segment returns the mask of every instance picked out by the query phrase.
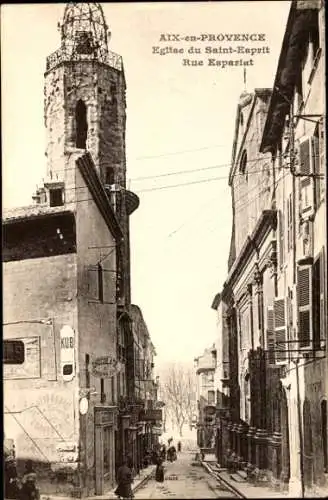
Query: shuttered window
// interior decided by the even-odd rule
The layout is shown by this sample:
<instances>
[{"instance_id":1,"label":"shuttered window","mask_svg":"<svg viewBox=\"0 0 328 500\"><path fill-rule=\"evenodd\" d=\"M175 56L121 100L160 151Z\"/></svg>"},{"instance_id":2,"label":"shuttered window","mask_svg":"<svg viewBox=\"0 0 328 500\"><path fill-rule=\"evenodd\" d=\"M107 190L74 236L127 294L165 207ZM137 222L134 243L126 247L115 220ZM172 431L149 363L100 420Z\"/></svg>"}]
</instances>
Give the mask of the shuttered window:
<instances>
[{"instance_id":1,"label":"shuttered window","mask_svg":"<svg viewBox=\"0 0 328 500\"><path fill-rule=\"evenodd\" d=\"M326 277L325 275L326 271L325 254L324 249L322 249L320 257L320 340L326 340L327 336L326 327L326 319L327 309L326 311L327 303L326 291L325 282Z\"/></svg>"},{"instance_id":2,"label":"shuttered window","mask_svg":"<svg viewBox=\"0 0 328 500\"><path fill-rule=\"evenodd\" d=\"M298 326L299 346L302 347L309 346L312 339L312 266L308 265L298 266L297 277L297 292L298 314Z\"/></svg>"},{"instance_id":3,"label":"shuttered window","mask_svg":"<svg viewBox=\"0 0 328 500\"><path fill-rule=\"evenodd\" d=\"M104 302L103 274L103 269L101 264L97 264L99 265L89 266L87 269L88 293L89 300L93 301L97 301Z\"/></svg>"},{"instance_id":4,"label":"shuttered window","mask_svg":"<svg viewBox=\"0 0 328 500\"><path fill-rule=\"evenodd\" d=\"M266 348L268 352L268 360L269 364L275 364L275 342L274 319L274 311L273 307L267 307L266 328Z\"/></svg>"},{"instance_id":5,"label":"shuttered window","mask_svg":"<svg viewBox=\"0 0 328 500\"><path fill-rule=\"evenodd\" d=\"M274 326L275 338L276 362L282 362L286 360L286 356L287 348L286 339L287 341L286 334L287 330L286 325L285 300L282 298L274 300Z\"/></svg>"},{"instance_id":6,"label":"shuttered window","mask_svg":"<svg viewBox=\"0 0 328 500\"><path fill-rule=\"evenodd\" d=\"M308 138L301 142L299 152L300 160L299 170L300 178L300 185L301 207L301 211L303 215L306 215L314 210L314 182L313 177L309 176L314 173L313 148L312 138Z\"/></svg>"},{"instance_id":7,"label":"shuttered window","mask_svg":"<svg viewBox=\"0 0 328 500\"><path fill-rule=\"evenodd\" d=\"M284 233L283 218L283 214L281 210L279 210L278 215L279 243L279 262L280 266L282 266L284 261Z\"/></svg>"},{"instance_id":8,"label":"shuttered window","mask_svg":"<svg viewBox=\"0 0 328 500\"><path fill-rule=\"evenodd\" d=\"M293 247L293 203L292 194L290 194L287 199L287 246L289 252Z\"/></svg>"}]
</instances>

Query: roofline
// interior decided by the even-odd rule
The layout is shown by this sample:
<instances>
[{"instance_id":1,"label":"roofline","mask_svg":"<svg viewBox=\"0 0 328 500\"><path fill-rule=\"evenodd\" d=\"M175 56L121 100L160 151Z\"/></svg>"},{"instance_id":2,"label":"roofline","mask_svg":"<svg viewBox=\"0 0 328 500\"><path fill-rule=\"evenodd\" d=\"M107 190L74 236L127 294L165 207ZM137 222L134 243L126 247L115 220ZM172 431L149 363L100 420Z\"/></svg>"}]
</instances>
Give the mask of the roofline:
<instances>
[{"instance_id":1,"label":"roofline","mask_svg":"<svg viewBox=\"0 0 328 500\"><path fill-rule=\"evenodd\" d=\"M269 151L273 152L279 138L277 136L275 141L270 139L269 133L273 120L274 111L278 104L282 103L281 115L286 115L289 109L288 100L287 96L284 98L279 91L280 87L281 74L288 55L288 50L290 47L290 38L295 21L300 13L305 11L318 10L318 5L314 1L312 9L309 3L302 8L298 5L298 0L292 0L286 26L281 49L278 61L277 69L274 82L272 95L270 101L267 115L260 146L260 152L264 153ZM283 123L280 122L281 134L283 130Z\"/></svg>"},{"instance_id":2,"label":"roofline","mask_svg":"<svg viewBox=\"0 0 328 500\"><path fill-rule=\"evenodd\" d=\"M5 214L4 218L2 220L3 225L7 225L22 222L29 220L34 220L44 218L52 217L60 215L75 215L75 211L73 209L69 209L64 206L58 207L50 207L55 209L53 211L49 210L49 206L45 206L48 210L46 211L33 214L23 213L19 215L10 217L10 216ZM25 209L34 207L38 208L38 205L33 205ZM26 207L17 207L23 209Z\"/></svg>"},{"instance_id":3,"label":"roofline","mask_svg":"<svg viewBox=\"0 0 328 500\"><path fill-rule=\"evenodd\" d=\"M253 92L249 94L252 100L251 108L248 117L247 123L245 129L238 154L236 155L237 142L238 138L239 122L240 122L239 118L242 107L238 102L235 123L235 132L233 142L233 147L231 164L228 183L231 187L233 174L235 170L237 164L239 160L239 155L245 141L245 138L248 132L250 124L253 114L257 98L266 95L266 96L272 94L272 88L255 88Z\"/></svg>"},{"instance_id":4,"label":"roofline","mask_svg":"<svg viewBox=\"0 0 328 500\"><path fill-rule=\"evenodd\" d=\"M91 154L87 151L85 154L77 159L76 163L91 193L96 204L113 236L117 240L123 240L123 233L107 195L97 173Z\"/></svg>"}]
</instances>

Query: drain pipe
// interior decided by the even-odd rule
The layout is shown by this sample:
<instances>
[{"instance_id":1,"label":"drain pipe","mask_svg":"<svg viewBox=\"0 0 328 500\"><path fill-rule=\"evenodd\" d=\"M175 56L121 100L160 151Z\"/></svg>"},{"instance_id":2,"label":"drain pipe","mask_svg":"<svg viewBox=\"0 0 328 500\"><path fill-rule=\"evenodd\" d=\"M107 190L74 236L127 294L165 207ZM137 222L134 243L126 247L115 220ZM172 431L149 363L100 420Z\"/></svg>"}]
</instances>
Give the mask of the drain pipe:
<instances>
[{"instance_id":1,"label":"drain pipe","mask_svg":"<svg viewBox=\"0 0 328 500\"><path fill-rule=\"evenodd\" d=\"M303 445L303 431L302 426L301 409L301 405L299 381L299 358L293 361L295 362L296 372L297 397L298 426L299 430L299 437L300 459L300 469L301 491L301 498L305 498L304 479L304 468Z\"/></svg>"}]
</instances>

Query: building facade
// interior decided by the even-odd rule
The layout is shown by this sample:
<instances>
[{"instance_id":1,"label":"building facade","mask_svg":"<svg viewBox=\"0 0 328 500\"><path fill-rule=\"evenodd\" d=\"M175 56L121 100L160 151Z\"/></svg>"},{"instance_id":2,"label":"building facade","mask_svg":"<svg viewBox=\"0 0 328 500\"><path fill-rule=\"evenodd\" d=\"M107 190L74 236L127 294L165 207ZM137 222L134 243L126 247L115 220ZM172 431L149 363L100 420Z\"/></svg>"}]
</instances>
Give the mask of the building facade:
<instances>
[{"instance_id":1,"label":"building facade","mask_svg":"<svg viewBox=\"0 0 328 500\"><path fill-rule=\"evenodd\" d=\"M229 184L232 190L233 224L227 277L220 294L215 297L212 306L218 313L218 364L221 373L228 342L229 360L229 403L221 402L223 418L219 419L218 435L220 444L218 458L223 465L242 470L250 481L269 482L276 488L287 489L293 496L320 495L327 491L327 292L326 261L325 134L323 120L325 107L324 92L324 7L322 2L292 1L273 89L260 89L251 94L242 94L237 110L236 128Z\"/></svg>"},{"instance_id":2,"label":"building facade","mask_svg":"<svg viewBox=\"0 0 328 500\"><path fill-rule=\"evenodd\" d=\"M97 2L65 5L63 20L60 25L61 47L47 58L44 89L44 113L46 132L46 177L33 197L35 205L11 210L4 214L4 280L6 291L4 302L4 373L5 439L13 444L18 465L31 458L37 468L41 493L78 496L95 493L100 494L115 484L115 472L124 455L135 457L134 423L140 421L139 414L145 401L136 401L133 322L131 307L129 217L139 206L139 198L126 188L125 132L126 116L126 87L122 58L108 50L108 29L101 6ZM132 396L130 404L136 419L129 421L126 435L126 406L119 401ZM151 360L153 352L148 345L145 357ZM140 461L134 458L135 469Z\"/></svg>"},{"instance_id":3,"label":"building facade","mask_svg":"<svg viewBox=\"0 0 328 500\"><path fill-rule=\"evenodd\" d=\"M216 367L216 349L214 344L211 348L205 349L202 355L194 359L194 364L196 371L196 393L198 414L196 428L197 426L197 444L200 449L214 450L215 446L215 431L216 409L216 397L214 376Z\"/></svg>"},{"instance_id":4,"label":"building facade","mask_svg":"<svg viewBox=\"0 0 328 500\"><path fill-rule=\"evenodd\" d=\"M287 405L289 432L288 441L282 440L283 455L290 454L289 491L295 495L327 493L327 390L328 374L327 367L327 267L325 130L324 125L325 101L325 47L324 2L293 2L287 24L262 142L261 151L270 151L277 178L276 204L278 213L277 242L277 263L276 294L282 315L279 329L275 323L276 342L282 340L276 359L283 367L281 380Z\"/></svg>"}]
</instances>

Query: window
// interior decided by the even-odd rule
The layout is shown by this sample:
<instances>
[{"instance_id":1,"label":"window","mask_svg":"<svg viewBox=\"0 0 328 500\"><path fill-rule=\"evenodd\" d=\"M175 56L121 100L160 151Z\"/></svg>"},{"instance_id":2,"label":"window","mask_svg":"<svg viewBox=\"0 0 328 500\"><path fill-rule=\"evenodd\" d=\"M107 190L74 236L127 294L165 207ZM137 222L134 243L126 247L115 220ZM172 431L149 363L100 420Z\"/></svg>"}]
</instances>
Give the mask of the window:
<instances>
[{"instance_id":1,"label":"window","mask_svg":"<svg viewBox=\"0 0 328 500\"><path fill-rule=\"evenodd\" d=\"M85 363L86 369L85 367L86 373L86 388L89 389L90 389L90 372L89 368L90 362L90 358L89 354L86 354L85 357ZM90 397L90 393L88 391L87 397Z\"/></svg>"},{"instance_id":2,"label":"window","mask_svg":"<svg viewBox=\"0 0 328 500\"><path fill-rule=\"evenodd\" d=\"M75 118L76 118L76 148L86 149L87 132L88 128L87 123L87 116L85 103L81 100L79 100L76 106Z\"/></svg>"},{"instance_id":3,"label":"window","mask_svg":"<svg viewBox=\"0 0 328 500\"><path fill-rule=\"evenodd\" d=\"M321 428L322 444L323 448L324 468L324 472L328 474L328 452L327 431L327 400L323 400L321 403Z\"/></svg>"},{"instance_id":4,"label":"window","mask_svg":"<svg viewBox=\"0 0 328 500\"><path fill-rule=\"evenodd\" d=\"M213 405L215 402L215 391L208 391L208 403L209 405Z\"/></svg>"},{"instance_id":5,"label":"window","mask_svg":"<svg viewBox=\"0 0 328 500\"><path fill-rule=\"evenodd\" d=\"M285 306L285 302L284 298L274 299L274 319L275 341L275 345L276 355L275 357L277 362L281 362L285 361L286 357L286 331L287 331L286 327Z\"/></svg>"},{"instance_id":6,"label":"window","mask_svg":"<svg viewBox=\"0 0 328 500\"><path fill-rule=\"evenodd\" d=\"M292 194L290 194L287 199L287 245L288 251L292 250L293 246L293 203Z\"/></svg>"},{"instance_id":7,"label":"window","mask_svg":"<svg viewBox=\"0 0 328 500\"><path fill-rule=\"evenodd\" d=\"M106 400L106 396L104 388L104 380L102 377L100 380L100 399L101 403L104 403Z\"/></svg>"},{"instance_id":8,"label":"window","mask_svg":"<svg viewBox=\"0 0 328 500\"><path fill-rule=\"evenodd\" d=\"M269 364L274 364L275 362L275 343L274 320L274 312L273 307L268 307L267 309L266 326L266 348L268 352L268 360Z\"/></svg>"},{"instance_id":9,"label":"window","mask_svg":"<svg viewBox=\"0 0 328 500\"><path fill-rule=\"evenodd\" d=\"M24 342L17 340L4 340L3 345L3 362L6 364L23 364L25 360L25 355Z\"/></svg>"},{"instance_id":10,"label":"window","mask_svg":"<svg viewBox=\"0 0 328 500\"><path fill-rule=\"evenodd\" d=\"M98 275L98 298L101 303L103 303L104 299L103 292L104 292L103 287L103 271L101 263L98 263L97 269Z\"/></svg>"},{"instance_id":11,"label":"window","mask_svg":"<svg viewBox=\"0 0 328 500\"><path fill-rule=\"evenodd\" d=\"M111 185L115 183L114 174L114 168L112 167L107 167L106 169L106 173L105 184Z\"/></svg>"},{"instance_id":12,"label":"window","mask_svg":"<svg viewBox=\"0 0 328 500\"><path fill-rule=\"evenodd\" d=\"M79 54L92 54L93 50L92 37L92 32L84 31L76 31L75 35L76 52Z\"/></svg>"},{"instance_id":13,"label":"window","mask_svg":"<svg viewBox=\"0 0 328 500\"><path fill-rule=\"evenodd\" d=\"M313 177L311 177L314 173L315 168L314 161L315 156L314 152L316 148L316 139L311 137L306 137L300 144L299 150L300 164L299 170L300 178L300 186L301 208L301 214L304 216L313 214L315 201L314 196L314 189L315 187Z\"/></svg>"},{"instance_id":14,"label":"window","mask_svg":"<svg viewBox=\"0 0 328 500\"><path fill-rule=\"evenodd\" d=\"M297 276L297 294L298 316L299 347L309 346L312 336L312 265L303 265L298 267Z\"/></svg>"},{"instance_id":15,"label":"window","mask_svg":"<svg viewBox=\"0 0 328 500\"><path fill-rule=\"evenodd\" d=\"M279 239L279 262L280 266L282 266L284 262L284 227L283 223L284 221L283 217L283 213L280 209L278 212L278 219Z\"/></svg>"},{"instance_id":16,"label":"window","mask_svg":"<svg viewBox=\"0 0 328 500\"><path fill-rule=\"evenodd\" d=\"M315 129L313 140L313 162L314 166L313 170L315 175L315 206L317 209L324 200L325 183L324 174L324 154L325 150L324 143L324 131L322 125L318 124Z\"/></svg>"},{"instance_id":17,"label":"window","mask_svg":"<svg viewBox=\"0 0 328 500\"><path fill-rule=\"evenodd\" d=\"M111 400L113 404L115 401L115 381L114 377L115 376L111 377Z\"/></svg>"},{"instance_id":18,"label":"window","mask_svg":"<svg viewBox=\"0 0 328 500\"><path fill-rule=\"evenodd\" d=\"M63 189L61 188L54 188L56 189L51 189L49 190L50 200L50 206L53 207L57 206L61 206L64 204L63 197Z\"/></svg>"},{"instance_id":19,"label":"window","mask_svg":"<svg viewBox=\"0 0 328 500\"><path fill-rule=\"evenodd\" d=\"M247 179L246 169L247 165L247 154L245 150L244 150L242 154L241 160L240 163L240 167L239 169L242 174L246 174L246 181Z\"/></svg>"}]
</instances>

